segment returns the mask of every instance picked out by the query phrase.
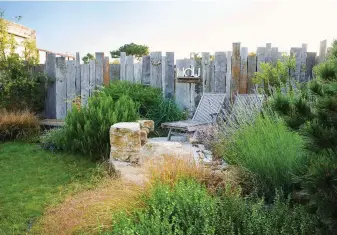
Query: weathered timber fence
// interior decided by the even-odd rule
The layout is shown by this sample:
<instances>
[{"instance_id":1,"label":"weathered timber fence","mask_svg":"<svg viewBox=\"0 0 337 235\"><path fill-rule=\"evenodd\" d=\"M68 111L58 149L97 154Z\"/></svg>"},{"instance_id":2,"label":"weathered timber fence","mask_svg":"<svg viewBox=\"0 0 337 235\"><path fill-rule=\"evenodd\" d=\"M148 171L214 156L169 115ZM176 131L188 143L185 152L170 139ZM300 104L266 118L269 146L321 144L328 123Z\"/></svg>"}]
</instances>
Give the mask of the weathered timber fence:
<instances>
[{"instance_id":1,"label":"weathered timber fence","mask_svg":"<svg viewBox=\"0 0 337 235\"><path fill-rule=\"evenodd\" d=\"M76 97L80 98L82 107L86 105L89 97L93 95L95 89L108 85L110 81L123 80L160 88L166 98L173 98L180 107L193 113L203 92L225 93L229 94L238 93L251 93L254 87L252 80L256 72L261 70L260 64L264 62L274 63L282 57L282 52L279 52L277 47L272 47L271 43L267 43L265 47L258 47L255 53L248 53L248 47L241 47L240 43L233 43L232 51L215 53L212 59L209 52L202 52L202 59L179 59L175 60L173 51L162 55L162 52L151 52L150 55L144 56L140 59L136 59L132 56L128 56L122 51L120 58L120 64L109 64L109 57L105 57L100 51L95 54L95 60L91 60L88 64L80 64L80 55L76 52L76 61L67 60L63 57L57 57L53 54L47 54L46 65L39 65L37 71L44 70L51 77L55 77L55 82L49 85L47 95L45 111L46 118L59 119L64 119L67 113L72 108L72 102ZM307 52L307 45L303 43L302 47L292 47L289 53L294 55L296 60L296 69L290 73L300 82L304 82L313 79L312 68L317 62L324 59L327 48L327 43L325 39L320 45L319 55L313 52ZM191 67L201 70L200 82L182 82L177 77L177 71Z\"/></svg>"}]
</instances>

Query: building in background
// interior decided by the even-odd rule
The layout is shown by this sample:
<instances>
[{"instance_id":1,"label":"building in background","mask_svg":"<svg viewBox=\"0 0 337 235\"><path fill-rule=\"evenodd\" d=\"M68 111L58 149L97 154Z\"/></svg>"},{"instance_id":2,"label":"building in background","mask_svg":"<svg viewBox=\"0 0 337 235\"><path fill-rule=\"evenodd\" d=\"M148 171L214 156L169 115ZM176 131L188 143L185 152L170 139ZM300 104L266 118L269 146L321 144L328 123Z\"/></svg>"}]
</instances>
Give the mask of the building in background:
<instances>
[{"instance_id":1,"label":"building in background","mask_svg":"<svg viewBox=\"0 0 337 235\"><path fill-rule=\"evenodd\" d=\"M15 52L19 54L21 56L23 56L24 48L23 44L24 40L29 39L37 40L36 39L36 31L32 29L22 25L10 21L6 21L8 22L8 32L9 34L14 36L14 38L17 43L17 47ZM47 53L55 53L57 57L65 57L67 61L68 60L75 60L74 56L68 53L56 53L48 50L42 49L37 49L39 50L39 56L40 64L44 64L46 60L46 57ZM38 41L37 43L37 47L39 48L38 45Z\"/></svg>"}]
</instances>

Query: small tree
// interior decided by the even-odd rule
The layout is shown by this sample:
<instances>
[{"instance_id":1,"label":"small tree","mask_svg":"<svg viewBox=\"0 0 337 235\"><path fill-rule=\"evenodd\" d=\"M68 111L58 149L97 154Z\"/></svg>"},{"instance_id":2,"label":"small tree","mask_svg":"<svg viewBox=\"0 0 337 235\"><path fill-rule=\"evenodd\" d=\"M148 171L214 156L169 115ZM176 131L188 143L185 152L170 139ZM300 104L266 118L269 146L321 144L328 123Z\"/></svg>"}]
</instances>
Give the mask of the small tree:
<instances>
[{"instance_id":1,"label":"small tree","mask_svg":"<svg viewBox=\"0 0 337 235\"><path fill-rule=\"evenodd\" d=\"M279 88L283 85L290 81L292 79L290 71L295 69L296 63L295 56L290 56L284 55L283 54L282 59L278 59L276 63L261 63L260 65L261 69L260 71L255 73L255 77L253 78L253 82L261 87L262 87L263 84L263 89L266 94L270 95L271 93L271 87L275 88Z\"/></svg>"},{"instance_id":2,"label":"small tree","mask_svg":"<svg viewBox=\"0 0 337 235\"><path fill-rule=\"evenodd\" d=\"M112 58L119 58L121 52L125 52L127 56L128 55L133 55L137 58L141 58L144 55L148 55L149 53L149 47L145 45L140 45L133 43L129 43L131 44L126 44L122 46L117 50L111 51L110 52Z\"/></svg>"},{"instance_id":3,"label":"small tree","mask_svg":"<svg viewBox=\"0 0 337 235\"><path fill-rule=\"evenodd\" d=\"M8 31L9 22L5 20L3 12L0 12L0 108L11 110L29 109L33 111L41 111L44 106L45 86L46 76L39 74L35 74L31 72L31 68L39 62L39 54L36 45L36 41L33 39L27 39L21 44L24 48L23 55L21 56L15 52L18 45L13 35L9 34Z\"/></svg>"},{"instance_id":4,"label":"small tree","mask_svg":"<svg viewBox=\"0 0 337 235\"><path fill-rule=\"evenodd\" d=\"M82 62L83 60L84 64L87 64L91 61L89 60L94 60L95 59L94 55L93 55L89 53L87 53L87 55L82 58Z\"/></svg>"}]
</instances>

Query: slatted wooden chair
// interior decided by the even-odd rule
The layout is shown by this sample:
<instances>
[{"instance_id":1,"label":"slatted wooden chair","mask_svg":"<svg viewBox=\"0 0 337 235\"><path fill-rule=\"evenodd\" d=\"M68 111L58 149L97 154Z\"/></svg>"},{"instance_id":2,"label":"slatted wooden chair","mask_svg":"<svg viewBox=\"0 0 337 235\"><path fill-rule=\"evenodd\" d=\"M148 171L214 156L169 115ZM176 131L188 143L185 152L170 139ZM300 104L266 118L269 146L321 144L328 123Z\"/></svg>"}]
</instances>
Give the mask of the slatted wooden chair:
<instances>
[{"instance_id":1,"label":"slatted wooden chair","mask_svg":"<svg viewBox=\"0 0 337 235\"><path fill-rule=\"evenodd\" d=\"M226 94L220 93L204 93L201 98L192 120L187 120L172 122L162 123L161 126L163 128L169 129L169 133L167 139L170 140L172 135L181 135L192 134L196 131L202 126L209 125L215 122L220 112L223 107L225 102L228 97Z\"/></svg>"}]
</instances>

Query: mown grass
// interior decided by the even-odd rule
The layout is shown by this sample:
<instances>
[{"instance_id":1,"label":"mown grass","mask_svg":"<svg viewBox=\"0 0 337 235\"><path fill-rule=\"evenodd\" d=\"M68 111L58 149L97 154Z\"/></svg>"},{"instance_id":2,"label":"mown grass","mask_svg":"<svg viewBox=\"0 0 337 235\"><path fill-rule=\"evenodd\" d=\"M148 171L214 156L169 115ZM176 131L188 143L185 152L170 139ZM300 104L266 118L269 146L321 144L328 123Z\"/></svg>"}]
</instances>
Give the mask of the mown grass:
<instances>
[{"instance_id":1,"label":"mown grass","mask_svg":"<svg viewBox=\"0 0 337 235\"><path fill-rule=\"evenodd\" d=\"M84 158L80 158L76 156L67 154L55 154L42 150L38 145L19 142L9 142L5 143L0 143L0 178L1 182L0 187L0 234L23 234L28 232L36 220L44 211L48 206L60 202L65 196L83 189L90 188L100 179L103 174L102 167Z\"/></svg>"}]
</instances>

